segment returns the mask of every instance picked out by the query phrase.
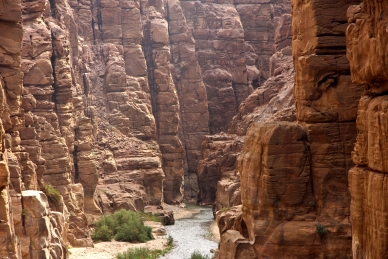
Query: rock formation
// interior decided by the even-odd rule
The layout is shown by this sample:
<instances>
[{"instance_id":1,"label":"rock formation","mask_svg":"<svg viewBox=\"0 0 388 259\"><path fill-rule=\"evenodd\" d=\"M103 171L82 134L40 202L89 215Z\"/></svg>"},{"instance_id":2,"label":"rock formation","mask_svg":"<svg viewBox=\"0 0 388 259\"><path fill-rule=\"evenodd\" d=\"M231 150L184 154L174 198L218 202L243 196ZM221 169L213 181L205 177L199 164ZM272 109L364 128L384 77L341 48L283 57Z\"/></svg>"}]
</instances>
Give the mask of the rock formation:
<instances>
[{"instance_id":1,"label":"rock formation","mask_svg":"<svg viewBox=\"0 0 388 259\"><path fill-rule=\"evenodd\" d=\"M240 188L240 174L237 168L237 158L241 153L246 133L251 124L256 121L267 121L273 119L291 121L295 121L295 114L294 103L292 94L294 73L290 49L290 45L288 47L276 52L272 57L271 64L275 63L280 60L277 64L277 74L271 73L271 77L252 93L240 106L239 111L232 121L228 134L222 133L206 137L202 144L202 159L199 163L198 168L199 187L200 191L199 196L199 202L206 204L212 204L216 202L217 210L241 204L241 200L239 192Z\"/></svg>"},{"instance_id":2,"label":"rock formation","mask_svg":"<svg viewBox=\"0 0 388 259\"><path fill-rule=\"evenodd\" d=\"M0 0L0 144L0 258L67 258L66 246L92 246L88 225L95 217L123 208L135 210L163 211L166 222L173 222L171 215L160 206L162 202L181 203L184 197L195 199L204 204L215 204L222 236L218 258L385 258L387 238L384 230L384 174L386 170L384 155L384 108L387 76L385 70L386 17L384 4L367 0L309 1L292 0L291 4L285 0L188 1L168 0L159 1L89 0ZM59 191L60 197L55 203L43 192L48 185Z\"/></svg>"},{"instance_id":3,"label":"rock formation","mask_svg":"<svg viewBox=\"0 0 388 259\"><path fill-rule=\"evenodd\" d=\"M238 161L238 171L240 175L242 208L218 213L217 220L223 232L218 258L351 258L351 229L349 216L350 196L348 191L347 172L353 165L350 156L356 137L355 119L357 114L357 105L363 90L358 83L351 83L349 63L346 58L345 32L347 25L346 11L348 6L358 1L345 1L334 3L327 1L317 1L310 3L299 1L292 1L293 54L295 70L295 79L294 94L296 109L295 115L290 109L269 118L263 117L249 127L244 140L244 147ZM245 124L232 123L232 130L244 133ZM252 113L251 105L246 105L248 113ZM247 117L256 118L252 114Z\"/></svg>"},{"instance_id":4,"label":"rock formation","mask_svg":"<svg viewBox=\"0 0 388 259\"><path fill-rule=\"evenodd\" d=\"M349 172L349 187L351 198L350 210L352 225L352 246L353 258L387 258L388 254L386 250L388 239L385 229L387 225L385 218L387 212L386 177L387 170L386 159L386 142L385 137L387 130L385 125L386 117L387 83L388 77L385 67L387 55L386 50L387 35L386 28L388 17L386 13L386 3L369 1L362 1L361 5L353 5L348 8L347 49L347 56L350 62L351 77L354 82L360 84L364 90L363 96L359 103L357 121L357 139L352 156L355 165Z\"/></svg>"}]
</instances>

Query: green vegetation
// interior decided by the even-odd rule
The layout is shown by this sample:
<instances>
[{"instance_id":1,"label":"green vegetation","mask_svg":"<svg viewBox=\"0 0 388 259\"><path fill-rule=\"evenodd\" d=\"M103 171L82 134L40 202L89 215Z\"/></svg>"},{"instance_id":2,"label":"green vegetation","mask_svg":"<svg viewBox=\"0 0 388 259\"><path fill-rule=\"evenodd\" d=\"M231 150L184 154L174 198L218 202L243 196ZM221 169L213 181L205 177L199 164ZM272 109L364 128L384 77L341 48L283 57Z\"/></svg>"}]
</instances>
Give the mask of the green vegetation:
<instances>
[{"instance_id":1,"label":"green vegetation","mask_svg":"<svg viewBox=\"0 0 388 259\"><path fill-rule=\"evenodd\" d=\"M169 247L168 251L171 250L172 246L173 248L173 239L169 234L167 241L167 245L166 243L167 247L168 249Z\"/></svg>"},{"instance_id":2,"label":"green vegetation","mask_svg":"<svg viewBox=\"0 0 388 259\"><path fill-rule=\"evenodd\" d=\"M226 208L222 208L216 212L219 213L217 212L221 213L225 212L231 209L233 207L224 207Z\"/></svg>"},{"instance_id":3,"label":"green vegetation","mask_svg":"<svg viewBox=\"0 0 388 259\"><path fill-rule=\"evenodd\" d=\"M152 233L152 228L145 226L142 218L142 214L137 212L131 211L121 210L116 212L112 215L102 216L104 217L93 224L95 229L92 235L93 241L110 241L113 237L116 241L137 242L145 242L149 240L153 239Z\"/></svg>"},{"instance_id":4,"label":"green vegetation","mask_svg":"<svg viewBox=\"0 0 388 259\"><path fill-rule=\"evenodd\" d=\"M47 196L48 200L54 204L58 204L61 201L62 197L59 191L54 187L50 184L45 184L44 186L43 184L42 192Z\"/></svg>"},{"instance_id":5,"label":"green vegetation","mask_svg":"<svg viewBox=\"0 0 388 259\"><path fill-rule=\"evenodd\" d=\"M161 250L151 250L148 248L141 247L143 248L129 249L123 253L119 253L116 258L119 259L154 259L158 258L161 254Z\"/></svg>"},{"instance_id":6,"label":"green vegetation","mask_svg":"<svg viewBox=\"0 0 388 259\"><path fill-rule=\"evenodd\" d=\"M142 219L145 221L150 221L159 222L163 223L161 218L159 218L159 215L155 214L157 215L155 215L151 213L142 213Z\"/></svg>"},{"instance_id":7,"label":"green vegetation","mask_svg":"<svg viewBox=\"0 0 388 259\"><path fill-rule=\"evenodd\" d=\"M206 255L203 255L197 251L194 251L191 255L190 259L210 259L210 257Z\"/></svg>"},{"instance_id":8,"label":"green vegetation","mask_svg":"<svg viewBox=\"0 0 388 259\"><path fill-rule=\"evenodd\" d=\"M123 253L119 253L116 258L119 259L155 259L166 254L167 253L172 249L173 245L173 239L170 235L167 242L166 247L164 250L151 250L148 248L141 248L129 249L125 252Z\"/></svg>"},{"instance_id":9,"label":"green vegetation","mask_svg":"<svg viewBox=\"0 0 388 259\"><path fill-rule=\"evenodd\" d=\"M317 233L322 237L326 235L327 233L327 231L323 225L319 224L317 224L316 227Z\"/></svg>"}]
</instances>

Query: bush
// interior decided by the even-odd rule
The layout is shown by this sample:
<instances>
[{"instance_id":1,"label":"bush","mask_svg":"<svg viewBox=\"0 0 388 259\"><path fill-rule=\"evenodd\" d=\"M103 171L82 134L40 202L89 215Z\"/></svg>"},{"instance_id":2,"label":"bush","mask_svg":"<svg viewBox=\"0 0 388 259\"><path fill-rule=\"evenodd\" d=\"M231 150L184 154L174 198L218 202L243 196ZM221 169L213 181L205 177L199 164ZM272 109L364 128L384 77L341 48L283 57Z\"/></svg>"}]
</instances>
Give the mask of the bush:
<instances>
[{"instance_id":1,"label":"bush","mask_svg":"<svg viewBox=\"0 0 388 259\"><path fill-rule=\"evenodd\" d=\"M323 225L319 224L317 224L316 227L317 233L322 237L326 235L327 233L327 231Z\"/></svg>"},{"instance_id":2,"label":"bush","mask_svg":"<svg viewBox=\"0 0 388 259\"><path fill-rule=\"evenodd\" d=\"M107 225L101 225L100 227L96 228L92 235L91 236L94 241L100 240L101 241L111 241L113 234L113 233L109 228Z\"/></svg>"},{"instance_id":3,"label":"bush","mask_svg":"<svg viewBox=\"0 0 388 259\"><path fill-rule=\"evenodd\" d=\"M113 237L116 241L137 242L145 242L149 240L153 239L152 232L152 228L145 226L140 213L132 211L121 210L116 212L112 215L105 216L101 219L94 223L95 230L91 237L95 241L101 240L102 241L110 241Z\"/></svg>"},{"instance_id":4,"label":"bush","mask_svg":"<svg viewBox=\"0 0 388 259\"><path fill-rule=\"evenodd\" d=\"M210 257L206 255L203 255L197 251L194 251L191 255L190 259L210 259Z\"/></svg>"},{"instance_id":5,"label":"bush","mask_svg":"<svg viewBox=\"0 0 388 259\"><path fill-rule=\"evenodd\" d=\"M62 197L59 191L54 187L50 184L45 184L44 186L43 184L42 192L47 196L48 200L54 204L58 204L61 200Z\"/></svg>"},{"instance_id":6,"label":"bush","mask_svg":"<svg viewBox=\"0 0 388 259\"><path fill-rule=\"evenodd\" d=\"M148 248L147 248L141 247L143 248L129 249L125 252L121 253L118 254L116 258L119 259L155 259L159 257L162 253L162 250L151 250Z\"/></svg>"},{"instance_id":7,"label":"bush","mask_svg":"<svg viewBox=\"0 0 388 259\"><path fill-rule=\"evenodd\" d=\"M168 237L165 250L151 250L148 248L138 248L132 249L134 248L129 248L126 252L120 253L115 257L118 259L155 259L168 253L173 247L173 239L170 235Z\"/></svg>"}]
</instances>

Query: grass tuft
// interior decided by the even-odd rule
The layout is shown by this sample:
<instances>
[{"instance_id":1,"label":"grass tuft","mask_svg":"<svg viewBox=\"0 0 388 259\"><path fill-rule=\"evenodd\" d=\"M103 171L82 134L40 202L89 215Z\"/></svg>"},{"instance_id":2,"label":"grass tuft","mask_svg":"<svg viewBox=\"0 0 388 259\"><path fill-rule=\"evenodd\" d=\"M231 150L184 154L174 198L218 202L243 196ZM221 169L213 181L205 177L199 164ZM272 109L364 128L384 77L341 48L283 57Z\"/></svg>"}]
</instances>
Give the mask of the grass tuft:
<instances>
[{"instance_id":1,"label":"grass tuft","mask_svg":"<svg viewBox=\"0 0 388 259\"><path fill-rule=\"evenodd\" d=\"M59 191L54 187L50 184L45 184L44 186L43 184L42 192L47 196L48 200L54 204L58 204L61 201L62 197Z\"/></svg>"},{"instance_id":2,"label":"grass tuft","mask_svg":"<svg viewBox=\"0 0 388 259\"><path fill-rule=\"evenodd\" d=\"M151 221L163 223L161 218L160 218L158 214L156 214L156 215L149 212L145 213L142 213L142 219L145 221Z\"/></svg>"},{"instance_id":3,"label":"grass tuft","mask_svg":"<svg viewBox=\"0 0 388 259\"><path fill-rule=\"evenodd\" d=\"M210 259L210 257L206 255L202 255L200 252L196 251L194 251L191 255L190 259Z\"/></svg>"},{"instance_id":4,"label":"grass tuft","mask_svg":"<svg viewBox=\"0 0 388 259\"><path fill-rule=\"evenodd\" d=\"M170 235L167 242L166 247L164 250L149 250L151 249L145 247L132 249L134 248L129 248L126 252L120 253L115 257L118 259L155 259L166 254L172 249L173 245L173 239Z\"/></svg>"},{"instance_id":5,"label":"grass tuft","mask_svg":"<svg viewBox=\"0 0 388 259\"><path fill-rule=\"evenodd\" d=\"M327 233L327 231L323 225L319 224L317 224L316 227L317 233L322 237L326 235Z\"/></svg>"}]
</instances>

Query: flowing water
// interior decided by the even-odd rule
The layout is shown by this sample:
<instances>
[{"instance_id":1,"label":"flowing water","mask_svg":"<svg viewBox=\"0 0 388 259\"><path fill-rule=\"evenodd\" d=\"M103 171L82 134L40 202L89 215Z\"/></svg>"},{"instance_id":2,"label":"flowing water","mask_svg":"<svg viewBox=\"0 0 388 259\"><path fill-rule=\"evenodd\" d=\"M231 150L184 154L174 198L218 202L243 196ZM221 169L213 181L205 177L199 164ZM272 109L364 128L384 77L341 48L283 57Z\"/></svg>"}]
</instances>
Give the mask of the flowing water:
<instances>
[{"instance_id":1,"label":"flowing water","mask_svg":"<svg viewBox=\"0 0 388 259\"><path fill-rule=\"evenodd\" d=\"M218 243L210 240L210 233L211 233L209 229L212 222L214 220L211 208L208 208L196 206L195 209L199 209L201 212L197 214L192 218L176 220L175 224L170 226L165 226L168 234L172 236L174 240L174 248L167 254L160 259L189 259L191 255L194 251L198 251L203 255L207 255L212 259L212 254L209 250L218 248Z\"/></svg>"}]
</instances>

